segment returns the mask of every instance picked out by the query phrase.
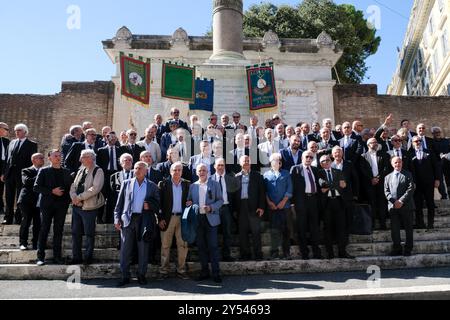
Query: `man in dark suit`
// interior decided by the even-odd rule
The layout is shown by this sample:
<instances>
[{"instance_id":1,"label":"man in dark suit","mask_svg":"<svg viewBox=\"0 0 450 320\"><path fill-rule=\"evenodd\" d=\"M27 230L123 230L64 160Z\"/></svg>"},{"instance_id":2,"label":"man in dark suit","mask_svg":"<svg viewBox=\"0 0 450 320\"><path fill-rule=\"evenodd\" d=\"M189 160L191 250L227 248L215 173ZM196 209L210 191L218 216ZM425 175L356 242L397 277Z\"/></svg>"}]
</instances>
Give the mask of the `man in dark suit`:
<instances>
[{"instance_id":1,"label":"man in dark suit","mask_svg":"<svg viewBox=\"0 0 450 320\"><path fill-rule=\"evenodd\" d=\"M408 119L403 119L400 124L401 126L401 128L403 128L407 130L407 144L410 145L409 141L411 140L412 141L412 138L417 135L417 133L410 130L410 123ZM411 143L412 146L412 142Z\"/></svg>"},{"instance_id":2,"label":"man in dark suit","mask_svg":"<svg viewBox=\"0 0 450 320\"><path fill-rule=\"evenodd\" d=\"M3 214L4 212L5 207L3 198L4 190L4 178L3 173L7 162L7 158L8 148L10 141L7 137L9 132L9 127L6 123L2 122L0 122L0 214Z\"/></svg>"},{"instance_id":3,"label":"man in dark suit","mask_svg":"<svg viewBox=\"0 0 450 320\"><path fill-rule=\"evenodd\" d=\"M243 132L246 132L248 127L240 123L241 117L240 113L238 112L234 112L232 115L232 123L226 126L225 129L231 129L235 131L239 129L243 130Z\"/></svg>"},{"instance_id":4,"label":"man in dark suit","mask_svg":"<svg viewBox=\"0 0 450 320\"><path fill-rule=\"evenodd\" d=\"M72 178L68 169L61 167L61 153L55 149L48 152L48 158L51 164L50 166L40 169L35 182L33 190L40 194L39 206L41 212L42 222L39 235L37 257L37 265L41 266L45 264L45 252L47 244L48 233L53 219L53 249L54 261L57 265L63 263L61 250L63 230L68 207L71 201L70 194L70 189L72 182Z\"/></svg>"},{"instance_id":5,"label":"man in dark suit","mask_svg":"<svg viewBox=\"0 0 450 320\"><path fill-rule=\"evenodd\" d=\"M425 199L428 211L428 222L427 229L434 229L434 215L435 211L434 194L434 188L439 188L439 170L434 153L422 149L422 140L419 135L412 137L413 148L410 151L410 168L416 187L414 194L414 198L416 210L416 228L421 229L425 228L423 213L422 209L424 199Z\"/></svg>"},{"instance_id":6,"label":"man in dark suit","mask_svg":"<svg viewBox=\"0 0 450 320\"><path fill-rule=\"evenodd\" d=\"M159 145L160 144L162 135L164 134L165 130L165 126L163 123L163 119L161 115L159 114L155 114L154 119L154 124L156 127L156 141Z\"/></svg>"},{"instance_id":7,"label":"man in dark suit","mask_svg":"<svg viewBox=\"0 0 450 320\"><path fill-rule=\"evenodd\" d=\"M169 126L169 131L167 131L162 135L160 143L161 155L161 161L166 161L166 157L167 151L170 147L177 143L177 138L176 134L178 127L179 124L175 121L171 120L173 121L169 121L167 125Z\"/></svg>"},{"instance_id":8,"label":"man in dark suit","mask_svg":"<svg viewBox=\"0 0 450 320\"><path fill-rule=\"evenodd\" d=\"M346 188L343 189L341 195L344 201L344 206L346 214L346 239L348 242L348 239L353 221L354 201L358 201L360 188L359 186L360 180L357 169L355 167L352 162L343 159L343 150L339 146L335 146L332 151L332 157L334 160L331 166L333 168L342 171L346 184Z\"/></svg>"},{"instance_id":9,"label":"man in dark suit","mask_svg":"<svg viewBox=\"0 0 450 320\"><path fill-rule=\"evenodd\" d=\"M37 143L28 139L27 137L28 133L28 127L24 124L17 124L14 129L17 138L11 141L8 147L7 162L3 174L5 183L5 187L6 208L4 224L12 224L14 216L15 218L16 224L20 224L22 219L20 209L19 207L14 214L14 207L16 203L16 197L18 198L22 185L22 180L21 173L22 169L30 167L32 165L31 158L33 154L37 153Z\"/></svg>"},{"instance_id":10,"label":"man in dark suit","mask_svg":"<svg viewBox=\"0 0 450 320\"><path fill-rule=\"evenodd\" d=\"M435 153L437 157L438 164L440 168L440 185L438 190L441 195L442 200L448 199L448 188L450 188L450 184L447 183L447 190L445 182L450 180L449 171L449 163L445 159L445 155L450 152L450 139L442 137L442 129L439 127L432 127L431 131L433 135L433 142L435 150Z\"/></svg>"},{"instance_id":11,"label":"man in dark suit","mask_svg":"<svg viewBox=\"0 0 450 320\"><path fill-rule=\"evenodd\" d=\"M300 126L301 130L301 135L299 136L300 140L300 149L303 151L307 150L309 142L313 141L318 142L314 134L310 134L310 126L308 123L304 123Z\"/></svg>"},{"instance_id":12,"label":"man in dark suit","mask_svg":"<svg viewBox=\"0 0 450 320\"><path fill-rule=\"evenodd\" d=\"M82 142L77 142L73 143L66 157L64 162L65 166L73 175L77 172L81 165L80 159L81 151L86 149L90 149L97 153L99 147L99 143L96 139L97 135L95 129L86 129L86 139Z\"/></svg>"},{"instance_id":13,"label":"man in dark suit","mask_svg":"<svg viewBox=\"0 0 450 320\"><path fill-rule=\"evenodd\" d=\"M20 206L22 214L22 220L20 230L20 250L27 250L28 246L28 241L29 227L33 221L33 233L32 244L33 250L37 250L37 245L41 223L40 212L37 206L38 198L39 194L33 191L34 184L39 170L44 165L44 155L37 153L31 157L33 165L30 167L22 170L22 188L18 200L18 206Z\"/></svg>"},{"instance_id":14,"label":"man in dark suit","mask_svg":"<svg viewBox=\"0 0 450 320\"><path fill-rule=\"evenodd\" d=\"M191 178L192 183L197 181L198 177L196 174L196 169L199 164L203 163L207 166L208 170L208 177L215 173L214 164L214 156L212 158L210 145L208 141L201 141L200 144L200 152L202 153L190 157L188 166L192 179Z\"/></svg>"},{"instance_id":15,"label":"man in dark suit","mask_svg":"<svg viewBox=\"0 0 450 320\"><path fill-rule=\"evenodd\" d=\"M182 239L181 228L181 218L186 206L190 183L186 180L182 179L182 174L183 166L181 162L177 162L171 165L171 177L163 180L159 182L158 187L160 192L161 206L161 210L158 215L159 225L161 232L161 266L159 271L160 275L160 279L164 279L168 277L170 270L169 261L170 263L170 251L172 244L173 237L176 237L178 263L177 266L177 276L182 279L188 279L186 272L186 259L188 251L188 244Z\"/></svg>"},{"instance_id":16,"label":"man in dark suit","mask_svg":"<svg viewBox=\"0 0 450 320\"><path fill-rule=\"evenodd\" d=\"M121 155L120 148L115 145L118 140L115 132L111 130L106 136L107 141L108 145L104 147L98 149L97 154L96 162L99 167L103 170L105 180L103 186L102 193L106 201L105 206L98 209L97 214L97 224L109 223L113 223L113 214L115 206L114 197L110 185L110 179L112 175L121 170L120 164L119 160ZM102 217L105 210L105 218Z\"/></svg>"},{"instance_id":17,"label":"man in dark suit","mask_svg":"<svg viewBox=\"0 0 450 320\"><path fill-rule=\"evenodd\" d=\"M335 130L333 130L332 121L332 119L328 118L326 118L322 120L322 128L328 128L330 131L330 136L333 141L339 141L342 137L341 133Z\"/></svg>"},{"instance_id":18,"label":"man in dark suit","mask_svg":"<svg viewBox=\"0 0 450 320\"><path fill-rule=\"evenodd\" d=\"M119 151L121 154L126 153L130 153L133 157L133 163L135 163L139 161L141 152L145 151L145 147L142 147L137 144L136 145L137 133L134 129L128 129L127 132L128 141L127 144L120 147Z\"/></svg>"},{"instance_id":19,"label":"man in dark suit","mask_svg":"<svg viewBox=\"0 0 450 320\"><path fill-rule=\"evenodd\" d=\"M293 166L301 164L302 160L302 151L300 150L300 146L301 142L300 137L297 135L292 135L290 138L290 145L288 148L280 150L280 153L282 157L282 169L290 171Z\"/></svg>"},{"instance_id":20,"label":"man in dark suit","mask_svg":"<svg viewBox=\"0 0 450 320\"><path fill-rule=\"evenodd\" d=\"M339 142L335 140L331 139L330 133L330 129L326 128L328 127L323 127L325 128L320 129L320 142L317 143L318 149L317 154L317 158L318 156L319 160L322 155L331 155L332 150L334 146L338 146Z\"/></svg>"},{"instance_id":21,"label":"man in dark suit","mask_svg":"<svg viewBox=\"0 0 450 320\"><path fill-rule=\"evenodd\" d=\"M229 262L235 261L231 256L232 234L232 226L234 218L233 215L233 199L238 188L238 184L234 174L225 172L226 166L224 158L216 158L214 166L216 172L211 177L211 179L219 183L222 192L224 203L220 209L220 214L223 238L222 255L222 261Z\"/></svg>"},{"instance_id":22,"label":"man in dark suit","mask_svg":"<svg viewBox=\"0 0 450 320\"><path fill-rule=\"evenodd\" d=\"M310 166L315 155L310 151L305 151L302 155L302 164L294 166L290 170L293 186L293 192L292 203L294 204L297 216L297 220L299 243L302 259L306 260L309 259L309 251L307 245L307 231L309 226L310 236L310 242L312 247L314 259L322 259L319 243L319 189L318 168Z\"/></svg>"},{"instance_id":23,"label":"man in dark suit","mask_svg":"<svg viewBox=\"0 0 450 320\"><path fill-rule=\"evenodd\" d=\"M121 248L120 265L122 277L118 284L119 288L130 282L130 271L131 259L135 242L137 242L138 250L138 269L137 273L138 283L142 285L147 284L146 275L148 266L149 248L149 243L150 239L144 237L144 229L151 232L156 232L155 223L156 225L155 215L160 211L160 194L157 186L146 178L148 167L144 162L138 161L134 166L135 177L124 182L120 191L114 214L114 222L116 230L121 231Z\"/></svg>"},{"instance_id":24,"label":"man in dark suit","mask_svg":"<svg viewBox=\"0 0 450 320\"><path fill-rule=\"evenodd\" d=\"M318 171L319 184L321 188L322 201L324 208L324 228L325 244L328 256L328 259L334 259L333 242L333 234L336 235L338 247L338 254L339 258L355 258L348 254L346 250L347 239L346 238L346 217L343 197L344 191L347 185L342 171L331 167L332 162L329 155L323 155L320 159L320 164L322 168Z\"/></svg>"},{"instance_id":25,"label":"man in dark suit","mask_svg":"<svg viewBox=\"0 0 450 320\"><path fill-rule=\"evenodd\" d=\"M396 156L401 158L402 160L402 164L403 168L409 168L409 162L410 160L408 151L402 147L402 140L400 136L399 135L395 135L391 137L392 149L386 153L389 157L391 159ZM389 168L388 173L392 172L393 168L391 165L387 167Z\"/></svg>"},{"instance_id":26,"label":"man in dark suit","mask_svg":"<svg viewBox=\"0 0 450 320\"><path fill-rule=\"evenodd\" d=\"M395 256L402 254L401 239L400 234L401 224L403 224L406 236L406 241L403 253L404 256L410 256L413 248L413 227L412 223L414 206L413 197L415 187L411 173L403 169L402 161L400 157L393 157L391 161L394 171L385 177L384 187L386 199L388 200L388 208L391 218L391 235L393 242L393 249L390 255Z\"/></svg>"},{"instance_id":27,"label":"man in dark suit","mask_svg":"<svg viewBox=\"0 0 450 320\"><path fill-rule=\"evenodd\" d=\"M387 156L384 152L378 151L378 144L376 138L370 138L368 141L368 151L361 156L359 164L361 175L361 192L363 192L372 208L373 212L373 219L374 223L377 216L380 223L380 230L387 230L386 224L387 204L384 195L384 178L390 170L388 168L389 164L389 160Z\"/></svg>"},{"instance_id":28,"label":"man in dark suit","mask_svg":"<svg viewBox=\"0 0 450 320\"><path fill-rule=\"evenodd\" d=\"M261 218L264 213L265 203L265 191L263 178L259 172L251 170L251 160L249 156L244 155L239 158L242 171L236 175L238 188L235 194L235 209L238 214L238 222L240 246L240 256L241 260L247 260L251 259L250 246L248 236L250 230L252 234L252 243L256 260L262 260L263 256L261 242Z\"/></svg>"},{"instance_id":29,"label":"man in dark suit","mask_svg":"<svg viewBox=\"0 0 450 320\"><path fill-rule=\"evenodd\" d=\"M189 129L188 124L180 119L180 112L178 108L172 108L170 113L171 117L171 118L167 120L165 127L165 132L171 132L170 124L171 122L175 122L177 124L177 128L184 128L184 129L189 131Z\"/></svg>"},{"instance_id":30,"label":"man in dark suit","mask_svg":"<svg viewBox=\"0 0 450 320\"><path fill-rule=\"evenodd\" d=\"M81 126L79 125L72 125L69 130L69 134L65 135L62 140L61 145L61 150L63 162L63 166L65 166L64 161L72 145L77 142L81 142L82 140L83 130Z\"/></svg>"},{"instance_id":31,"label":"man in dark suit","mask_svg":"<svg viewBox=\"0 0 450 320\"><path fill-rule=\"evenodd\" d=\"M241 170L241 168L239 160L241 156L245 155L250 156L250 149L245 147L244 134L240 132L236 134L235 138L235 142L236 148L235 148L229 152L226 156L227 156L227 166L226 170L235 174L239 173Z\"/></svg>"},{"instance_id":32,"label":"man in dark suit","mask_svg":"<svg viewBox=\"0 0 450 320\"><path fill-rule=\"evenodd\" d=\"M356 166L361 154L363 153L363 147L359 140L352 138L352 134L351 127L349 122L345 122L342 124L343 136L339 141L339 146L343 149L344 153L344 159L352 162Z\"/></svg>"},{"instance_id":33,"label":"man in dark suit","mask_svg":"<svg viewBox=\"0 0 450 320\"><path fill-rule=\"evenodd\" d=\"M435 149L433 139L426 136L426 126L422 123L421 123L417 125L417 136L419 136L422 142L421 143L422 150L425 151L432 153L436 156L438 156Z\"/></svg>"}]
</instances>

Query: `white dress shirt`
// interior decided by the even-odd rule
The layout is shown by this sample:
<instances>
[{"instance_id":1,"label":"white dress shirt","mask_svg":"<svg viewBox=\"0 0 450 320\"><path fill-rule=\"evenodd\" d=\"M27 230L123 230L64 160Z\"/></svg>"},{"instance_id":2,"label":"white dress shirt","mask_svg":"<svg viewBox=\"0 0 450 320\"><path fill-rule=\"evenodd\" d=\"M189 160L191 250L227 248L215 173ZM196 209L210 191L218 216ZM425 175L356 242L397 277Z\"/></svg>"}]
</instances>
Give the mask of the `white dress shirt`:
<instances>
[{"instance_id":1,"label":"white dress shirt","mask_svg":"<svg viewBox=\"0 0 450 320\"><path fill-rule=\"evenodd\" d=\"M310 182L307 167L303 164L302 163L303 172L305 179L305 193L312 193L311 183ZM315 179L314 174L312 170L312 168L310 168L312 178L315 184Z\"/></svg>"},{"instance_id":2,"label":"white dress shirt","mask_svg":"<svg viewBox=\"0 0 450 320\"><path fill-rule=\"evenodd\" d=\"M207 182L203 183L200 182L200 179L199 181L195 182L199 184L199 202L200 214L206 214L206 212L204 208L206 201L207 186Z\"/></svg>"},{"instance_id":3,"label":"white dress shirt","mask_svg":"<svg viewBox=\"0 0 450 320\"><path fill-rule=\"evenodd\" d=\"M223 174L222 177L222 192L224 203L225 204L229 204L228 200L227 189L225 179L225 174ZM214 180L218 182L219 184L221 175L220 176L217 172L215 175L214 173Z\"/></svg>"},{"instance_id":4,"label":"white dress shirt","mask_svg":"<svg viewBox=\"0 0 450 320\"><path fill-rule=\"evenodd\" d=\"M377 177L379 174L377 159L377 154L378 153L369 151L369 155L371 160L371 166L373 177Z\"/></svg>"}]
</instances>

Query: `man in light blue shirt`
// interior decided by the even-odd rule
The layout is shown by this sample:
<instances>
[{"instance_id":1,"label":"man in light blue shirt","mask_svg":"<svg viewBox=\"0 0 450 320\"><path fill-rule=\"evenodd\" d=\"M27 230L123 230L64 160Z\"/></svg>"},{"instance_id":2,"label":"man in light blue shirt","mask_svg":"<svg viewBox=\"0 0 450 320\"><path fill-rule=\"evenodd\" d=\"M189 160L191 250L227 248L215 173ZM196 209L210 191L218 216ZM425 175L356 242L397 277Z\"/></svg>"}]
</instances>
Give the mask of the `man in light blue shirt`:
<instances>
[{"instance_id":1,"label":"man in light blue shirt","mask_svg":"<svg viewBox=\"0 0 450 320\"><path fill-rule=\"evenodd\" d=\"M290 259L289 232L288 233L287 219L290 209L290 202L289 200L292 196L292 181L289 173L287 170L281 169L282 157L280 153L275 153L270 156L271 170L266 172L264 175L265 188L267 193L266 198L271 218L271 243L272 247L271 252L271 259L279 259L279 246L281 241L283 252L282 258L286 259Z\"/></svg>"}]
</instances>

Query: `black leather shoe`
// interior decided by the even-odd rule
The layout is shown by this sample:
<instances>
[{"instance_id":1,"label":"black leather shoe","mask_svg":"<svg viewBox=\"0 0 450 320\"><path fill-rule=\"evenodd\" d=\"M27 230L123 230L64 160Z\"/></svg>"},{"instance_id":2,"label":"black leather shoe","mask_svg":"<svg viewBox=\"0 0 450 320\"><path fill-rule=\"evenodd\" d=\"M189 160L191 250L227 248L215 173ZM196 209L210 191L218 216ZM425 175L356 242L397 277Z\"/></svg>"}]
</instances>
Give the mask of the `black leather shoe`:
<instances>
[{"instance_id":1,"label":"black leather shoe","mask_svg":"<svg viewBox=\"0 0 450 320\"><path fill-rule=\"evenodd\" d=\"M426 229L426 227L424 223L420 223L422 224L416 224L412 227L415 229Z\"/></svg>"},{"instance_id":2,"label":"black leather shoe","mask_svg":"<svg viewBox=\"0 0 450 320\"><path fill-rule=\"evenodd\" d=\"M210 275L208 274L201 274L194 280L198 281L202 281L210 278Z\"/></svg>"},{"instance_id":3,"label":"black leather shoe","mask_svg":"<svg viewBox=\"0 0 450 320\"><path fill-rule=\"evenodd\" d=\"M148 282L147 281L146 277L143 275L138 275L137 280L138 278L138 283L141 285L147 285Z\"/></svg>"},{"instance_id":4,"label":"black leather shoe","mask_svg":"<svg viewBox=\"0 0 450 320\"><path fill-rule=\"evenodd\" d=\"M128 278L122 278L117 284L116 286L118 287L122 287L130 283L130 279Z\"/></svg>"},{"instance_id":5,"label":"black leather shoe","mask_svg":"<svg viewBox=\"0 0 450 320\"><path fill-rule=\"evenodd\" d=\"M309 255L302 255L302 260L309 260Z\"/></svg>"},{"instance_id":6,"label":"black leather shoe","mask_svg":"<svg viewBox=\"0 0 450 320\"><path fill-rule=\"evenodd\" d=\"M78 265L83 263L82 259L72 259L66 262L68 263L65 264L70 265Z\"/></svg>"},{"instance_id":7,"label":"black leather shoe","mask_svg":"<svg viewBox=\"0 0 450 320\"><path fill-rule=\"evenodd\" d=\"M220 276L218 275L213 277L213 281L216 283L222 283L222 280Z\"/></svg>"},{"instance_id":8,"label":"black leather shoe","mask_svg":"<svg viewBox=\"0 0 450 320\"><path fill-rule=\"evenodd\" d=\"M93 262L93 258L91 257L89 258L87 258L85 259L83 264L86 266L91 265Z\"/></svg>"},{"instance_id":9,"label":"black leather shoe","mask_svg":"<svg viewBox=\"0 0 450 320\"><path fill-rule=\"evenodd\" d=\"M61 265L65 264L65 261L60 257L57 257L53 258L53 263L57 265Z\"/></svg>"},{"instance_id":10,"label":"black leather shoe","mask_svg":"<svg viewBox=\"0 0 450 320\"><path fill-rule=\"evenodd\" d=\"M389 256L401 256L402 254L401 250L394 250L390 252Z\"/></svg>"},{"instance_id":11,"label":"black leather shoe","mask_svg":"<svg viewBox=\"0 0 450 320\"><path fill-rule=\"evenodd\" d=\"M327 255L327 259L329 259L330 260L335 258L335 257L334 253L328 253Z\"/></svg>"},{"instance_id":12,"label":"black leather shoe","mask_svg":"<svg viewBox=\"0 0 450 320\"><path fill-rule=\"evenodd\" d=\"M434 229L434 225L432 224L428 224L427 229L431 229L429 230Z\"/></svg>"},{"instance_id":13,"label":"black leather shoe","mask_svg":"<svg viewBox=\"0 0 450 320\"><path fill-rule=\"evenodd\" d=\"M403 256L407 256L406 257L413 255L412 254L410 250L405 250L403 254Z\"/></svg>"},{"instance_id":14,"label":"black leather shoe","mask_svg":"<svg viewBox=\"0 0 450 320\"><path fill-rule=\"evenodd\" d=\"M12 221L9 220L9 219L5 219L2 221L2 225L12 225Z\"/></svg>"},{"instance_id":15,"label":"black leather shoe","mask_svg":"<svg viewBox=\"0 0 450 320\"><path fill-rule=\"evenodd\" d=\"M323 259L322 255L320 254L314 254L313 257L313 259L318 259L319 260Z\"/></svg>"}]
</instances>

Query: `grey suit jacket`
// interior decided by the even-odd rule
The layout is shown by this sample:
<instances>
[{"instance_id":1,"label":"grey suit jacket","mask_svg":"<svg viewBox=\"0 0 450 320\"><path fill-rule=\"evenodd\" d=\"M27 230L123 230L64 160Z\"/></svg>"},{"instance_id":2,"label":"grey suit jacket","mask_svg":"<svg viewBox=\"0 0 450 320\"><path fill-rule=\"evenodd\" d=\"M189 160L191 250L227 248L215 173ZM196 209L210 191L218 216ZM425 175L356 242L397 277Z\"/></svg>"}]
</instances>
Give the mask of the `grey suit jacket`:
<instances>
[{"instance_id":1,"label":"grey suit jacket","mask_svg":"<svg viewBox=\"0 0 450 320\"><path fill-rule=\"evenodd\" d=\"M207 183L207 190L205 204L211 207L212 211L206 215L209 222L212 227L218 226L221 222L220 217L220 209L223 204L223 198L221 190L218 182L209 179ZM199 205L199 182L190 185L189 192L187 200L191 201L195 204Z\"/></svg>"},{"instance_id":2,"label":"grey suit jacket","mask_svg":"<svg viewBox=\"0 0 450 320\"><path fill-rule=\"evenodd\" d=\"M388 211L394 211L394 204L397 200L401 201L405 205L400 209L409 210L414 210L414 205L413 196L415 188L412 175L409 171L403 170L399 173L397 180L395 177L395 171L386 176L384 185L385 195L388 201Z\"/></svg>"}]
</instances>

